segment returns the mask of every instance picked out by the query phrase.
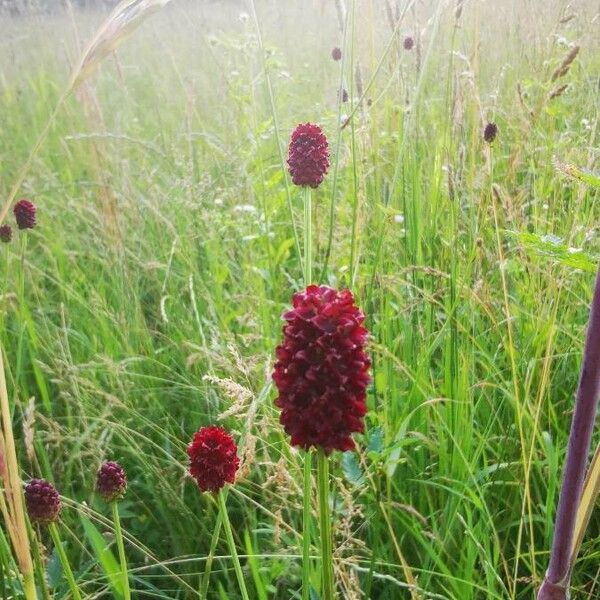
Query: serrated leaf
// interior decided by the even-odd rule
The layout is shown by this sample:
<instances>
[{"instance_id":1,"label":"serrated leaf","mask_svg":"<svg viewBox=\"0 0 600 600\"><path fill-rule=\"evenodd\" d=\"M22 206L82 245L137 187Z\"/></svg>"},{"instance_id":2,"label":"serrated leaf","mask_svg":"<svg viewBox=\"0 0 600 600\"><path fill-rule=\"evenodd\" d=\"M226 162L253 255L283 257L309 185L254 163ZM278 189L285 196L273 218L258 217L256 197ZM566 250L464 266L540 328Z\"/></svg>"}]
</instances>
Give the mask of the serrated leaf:
<instances>
[{"instance_id":1,"label":"serrated leaf","mask_svg":"<svg viewBox=\"0 0 600 600\"><path fill-rule=\"evenodd\" d=\"M364 482L364 475L357 456L355 452L343 452L342 459L342 469L347 480L356 486L361 486Z\"/></svg>"},{"instance_id":2,"label":"serrated leaf","mask_svg":"<svg viewBox=\"0 0 600 600\"><path fill-rule=\"evenodd\" d=\"M575 165L563 163L556 161L555 166L559 171L571 178L582 182L588 185L596 188L600 188L600 174L597 174L587 169L575 166Z\"/></svg>"},{"instance_id":3,"label":"serrated leaf","mask_svg":"<svg viewBox=\"0 0 600 600\"><path fill-rule=\"evenodd\" d=\"M384 446L384 435L382 427L378 426L369 431L369 439L367 449L368 452L373 452L378 454L382 453Z\"/></svg>"},{"instance_id":4,"label":"serrated leaf","mask_svg":"<svg viewBox=\"0 0 600 600\"><path fill-rule=\"evenodd\" d=\"M549 258L574 269L578 269L587 272L595 273L597 270L597 258L589 255L581 249L568 247L559 237L550 234L542 236L528 232L512 232L510 231L506 233L511 237L520 241L527 250L533 252L539 256Z\"/></svg>"}]
</instances>

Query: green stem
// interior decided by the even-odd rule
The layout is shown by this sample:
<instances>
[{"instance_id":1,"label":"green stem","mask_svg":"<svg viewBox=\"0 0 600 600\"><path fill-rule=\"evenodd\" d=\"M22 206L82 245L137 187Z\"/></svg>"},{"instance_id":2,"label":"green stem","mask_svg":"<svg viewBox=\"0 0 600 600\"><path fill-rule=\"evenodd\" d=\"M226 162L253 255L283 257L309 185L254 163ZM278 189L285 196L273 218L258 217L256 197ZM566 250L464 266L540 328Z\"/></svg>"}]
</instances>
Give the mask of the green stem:
<instances>
[{"instance_id":1,"label":"green stem","mask_svg":"<svg viewBox=\"0 0 600 600\"><path fill-rule=\"evenodd\" d=\"M213 532L210 546L209 553L206 559L205 567L200 586L200 600L206 600L207 597L211 571L214 558L220 534L222 522L221 514L219 511Z\"/></svg>"},{"instance_id":2,"label":"green stem","mask_svg":"<svg viewBox=\"0 0 600 600\"><path fill-rule=\"evenodd\" d=\"M221 516L226 535L229 548L233 562L236 575L243 600L249 600L249 598L244 579L236 548L232 530L227 511L225 502L225 498L223 490L218 491L218 499Z\"/></svg>"},{"instance_id":3,"label":"green stem","mask_svg":"<svg viewBox=\"0 0 600 600\"><path fill-rule=\"evenodd\" d=\"M311 285L312 275L312 211L311 190L308 186L304 188L305 193L304 198L304 280L305 286Z\"/></svg>"},{"instance_id":4,"label":"green stem","mask_svg":"<svg viewBox=\"0 0 600 600\"><path fill-rule=\"evenodd\" d=\"M322 589L321 600L334 600L333 554L332 541L331 524L329 506L329 465L328 458L323 449L319 449L317 461L318 471L318 496L321 543L322 585Z\"/></svg>"},{"instance_id":5,"label":"green stem","mask_svg":"<svg viewBox=\"0 0 600 600\"><path fill-rule=\"evenodd\" d=\"M302 600L308 600L310 592L310 549L311 509L310 505L311 489L312 456L309 449L305 453L304 468L303 493L303 551L302 574ZM311 190L308 186L304 188L304 282L306 287L311 284L312 274L312 203Z\"/></svg>"},{"instance_id":6,"label":"green stem","mask_svg":"<svg viewBox=\"0 0 600 600\"><path fill-rule=\"evenodd\" d=\"M61 542L58 530L56 523L50 523L48 526L53 542L63 568L64 573L70 588L72 595L75 600L82 600L72 571L67 557Z\"/></svg>"},{"instance_id":7,"label":"green stem","mask_svg":"<svg viewBox=\"0 0 600 600\"><path fill-rule=\"evenodd\" d=\"M129 584L128 569L124 546L123 538L117 501L113 501L111 504L114 528L120 562L122 579L124 600L130 600L131 596Z\"/></svg>"},{"instance_id":8,"label":"green stem","mask_svg":"<svg viewBox=\"0 0 600 600\"><path fill-rule=\"evenodd\" d=\"M312 455L309 449L305 452L304 465L303 500L303 551L302 574L302 600L308 600L310 593L310 549L311 541L310 536L311 514L311 487L312 465Z\"/></svg>"},{"instance_id":9,"label":"green stem","mask_svg":"<svg viewBox=\"0 0 600 600\"><path fill-rule=\"evenodd\" d=\"M46 600L52 600L46 579L46 572L43 564L42 563L42 552L40 543L38 537L32 528L29 522L27 528L31 543L33 563L34 563L35 574L40 585L42 597ZM35 584L33 587L35 592ZM32 598L36 598L35 594Z\"/></svg>"}]
</instances>

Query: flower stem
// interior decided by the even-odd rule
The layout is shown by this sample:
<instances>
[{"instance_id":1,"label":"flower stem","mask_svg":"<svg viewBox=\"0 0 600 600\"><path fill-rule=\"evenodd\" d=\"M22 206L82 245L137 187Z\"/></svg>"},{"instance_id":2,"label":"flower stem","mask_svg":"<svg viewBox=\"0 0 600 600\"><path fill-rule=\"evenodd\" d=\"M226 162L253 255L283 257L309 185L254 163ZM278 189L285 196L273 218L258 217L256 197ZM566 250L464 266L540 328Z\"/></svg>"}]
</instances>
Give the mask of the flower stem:
<instances>
[{"instance_id":1,"label":"flower stem","mask_svg":"<svg viewBox=\"0 0 600 600\"><path fill-rule=\"evenodd\" d=\"M222 520L221 512L219 511L217 515L217 518L211 539L209 553L206 559L205 566L200 585L200 600L206 600L208 594L208 590L213 562L221 530Z\"/></svg>"},{"instance_id":2,"label":"flower stem","mask_svg":"<svg viewBox=\"0 0 600 600\"><path fill-rule=\"evenodd\" d=\"M120 563L124 598L126 600L130 600L131 596L129 584L128 569L124 546L123 537L118 508L118 503L114 500L111 504L113 521Z\"/></svg>"},{"instance_id":3,"label":"flower stem","mask_svg":"<svg viewBox=\"0 0 600 600\"><path fill-rule=\"evenodd\" d=\"M303 495L303 552L302 575L302 600L308 600L310 592L310 557L311 501L311 484L312 456L310 450L306 450L304 464ZM312 204L311 191L310 187L304 187L304 280L305 286L310 285L312 277Z\"/></svg>"},{"instance_id":4,"label":"flower stem","mask_svg":"<svg viewBox=\"0 0 600 600\"><path fill-rule=\"evenodd\" d=\"M323 449L319 449L317 457L318 475L318 496L321 543L322 585L322 592L321 596L322 600L334 600L333 564L333 557L331 525L329 506L329 465L328 458Z\"/></svg>"},{"instance_id":5,"label":"flower stem","mask_svg":"<svg viewBox=\"0 0 600 600\"><path fill-rule=\"evenodd\" d=\"M311 514L311 489L312 467L312 454L310 449L305 452L304 463L303 498L303 551L302 574L302 600L308 600L310 595L310 552L311 540L310 536Z\"/></svg>"},{"instance_id":6,"label":"flower stem","mask_svg":"<svg viewBox=\"0 0 600 600\"><path fill-rule=\"evenodd\" d=\"M305 286L311 285L312 275L312 207L311 190L308 186L304 188L305 195L304 193L304 280Z\"/></svg>"},{"instance_id":7,"label":"flower stem","mask_svg":"<svg viewBox=\"0 0 600 600\"><path fill-rule=\"evenodd\" d=\"M218 499L221 516L226 535L229 548L233 562L236 575L243 600L249 600L248 592L247 591L243 574L236 549L231 526L226 507L224 493L222 489L218 493Z\"/></svg>"},{"instance_id":8,"label":"flower stem","mask_svg":"<svg viewBox=\"0 0 600 600\"><path fill-rule=\"evenodd\" d=\"M564 473L559 499L551 556L545 581L538 593L538 600L558 600L568 598L569 579L572 566L571 556L577 513L580 504L597 407L600 388L600 305L600 268L596 280L590 315L574 414L572 420Z\"/></svg>"},{"instance_id":9,"label":"flower stem","mask_svg":"<svg viewBox=\"0 0 600 600\"><path fill-rule=\"evenodd\" d=\"M56 523L49 523L48 528L64 571L65 576L74 599L77 600L82 600L72 571L67 557L61 542L60 537Z\"/></svg>"}]
</instances>

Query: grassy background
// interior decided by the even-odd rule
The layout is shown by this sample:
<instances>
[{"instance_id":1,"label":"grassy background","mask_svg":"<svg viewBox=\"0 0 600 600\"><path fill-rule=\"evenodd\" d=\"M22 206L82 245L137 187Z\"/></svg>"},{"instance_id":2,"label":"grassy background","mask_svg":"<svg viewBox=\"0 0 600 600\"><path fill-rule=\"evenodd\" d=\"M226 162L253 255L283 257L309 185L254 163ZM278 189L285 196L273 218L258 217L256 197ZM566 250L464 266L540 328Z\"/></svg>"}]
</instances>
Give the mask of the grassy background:
<instances>
[{"instance_id":1,"label":"grassy background","mask_svg":"<svg viewBox=\"0 0 600 600\"><path fill-rule=\"evenodd\" d=\"M553 158L597 169L600 48L596 2L466 2L458 19L453 3L427 2L408 8L394 31L384 1L361 0L351 3L345 46L334 2L258 0L256 7L262 42L248 5L175 2L146 23L63 108L20 192L38 204L39 227L0 250L1 331L24 477L41 475L55 482L65 499L66 547L83 590L91 597L112 597L84 534L80 514L86 513L110 539L109 511L93 493L94 474L102 459L120 460L131 482L122 513L137 598L194 598L215 523L217 506L185 477L185 447L195 429L220 419L242 439L243 475L229 495L229 506L255 599L300 597L301 456L291 450L278 423L269 381L283 311L302 280L287 197L301 238L301 192L287 184L279 152L298 121L318 121L329 136L334 167L314 197L315 269L323 282L352 288L365 311L372 338L373 378L365 436L358 436L358 454L335 456L333 501L337 576L343 598L408 599L402 556L417 578L423 597L463 600L531 598L545 571L596 258L600 252L598 195L566 180L553 168ZM0 197L4 197L60 94L78 54L78 40L88 40L103 15L83 12L72 21L63 14L0 19ZM574 573L575 598L599 597L600 519L595 515ZM238 598L233 569L223 540L212 578L210 598ZM11 598L14 568L1 539L3 597ZM66 595L47 536L42 531L57 597ZM551 79L572 44L582 50L563 78ZM481 139L486 120L498 123L499 137L490 148ZM330 60L333 46L344 46L344 62ZM401 49L407 33L418 41L412 52ZM338 88L348 89L351 102L338 106ZM549 98L562 83L569 86L557 97Z\"/></svg>"}]
</instances>

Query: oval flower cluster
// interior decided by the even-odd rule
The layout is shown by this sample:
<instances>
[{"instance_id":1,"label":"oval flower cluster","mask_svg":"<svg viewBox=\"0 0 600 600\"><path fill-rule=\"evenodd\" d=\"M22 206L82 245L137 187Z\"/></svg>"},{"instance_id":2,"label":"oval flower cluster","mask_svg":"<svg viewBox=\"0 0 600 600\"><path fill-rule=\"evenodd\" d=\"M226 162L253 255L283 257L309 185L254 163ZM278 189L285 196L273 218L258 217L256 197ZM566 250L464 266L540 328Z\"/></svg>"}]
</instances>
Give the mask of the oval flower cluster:
<instances>
[{"instance_id":1,"label":"oval flower cluster","mask_svg":"<svg viewBox=\"0 0 600 600\"><path fill-rule=\"evenodd\" d=\"M319 126L311 123L305 123L297 126L292 133L288 151L288 164L293 183L298 186L316 188L321 184L329 168L329 150L327 138Z\"/></svg>"},{"instance_id":2,"label":"oval flower cluster","mask_svg":"<svg viewBox=\"0 0 600 600\"><path fill-rule=\"evenodd\" d=\"M114 501L121 500L125 495L127 487L127 481L124 469L117 463L113 461L106 461L100 468L97 474L96 483L96 489L101 496L109 503Z\"/></svg>"},{"instance_id":3,"label":"oval flower cluster","mask_svg":"<svg viewBox=\"0 0 600 600\"><path fill-rule=\"evenodd\" d=\"M36 208L33 202L26 199L22 199L17 202L13 208L13 212L17 226L19 230L31 229L35 227L36 223ZM13 237L13 230L10 224L5 223L0 225L0 241L4 243L10 243Z\"/></svg>"},{"instance_id":4,"label":"oval flower cluster","mask_svg":"<svg viewBox=\"0 0 600 600\"><path fill-rule=\"evenodd\" d=\"M232 437L222 428L214 426L200 428L195 434L187 449L189 460L189 472L196 482L201 491L217 492L228 483L234 483L239 464L239 458L237 454L237 447Z\"/></svg>"},{"instance_id":5,"label":"oval flower cluster","mask_svg":"<svg viewBox=\"0 0 600 600\"><path fill-rule=\"evenodd\" d=\"M366 412L366 390L370 380L368 372L370 361L365 351L368 334L363 325L364 315L355 304L352 293L348 290L339 292L327 286L311 286L293 296L293 308L284 314L283 342L276 349L277 360L272 377L280 393L275 403L281 410L280 420L293 445L308 449L312 446L323 449L328 454L334 450L346 451L355 448L351 435L364 429L363 418Z\"/></svg>"},{"instance_id":6,"label":"oval flower cluster","mask_svg":"<svg viewBox=\"0 0 600 600\"><path fill-rule=\"evenodd\" d=\"M26 485L24 494L28 513L32 521L38 523L48 523L55 522L58 518L61 508L61 502L60 497L55 487L47 480L34 478Z\"/></svg>"}]
</instances>

